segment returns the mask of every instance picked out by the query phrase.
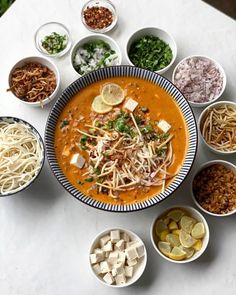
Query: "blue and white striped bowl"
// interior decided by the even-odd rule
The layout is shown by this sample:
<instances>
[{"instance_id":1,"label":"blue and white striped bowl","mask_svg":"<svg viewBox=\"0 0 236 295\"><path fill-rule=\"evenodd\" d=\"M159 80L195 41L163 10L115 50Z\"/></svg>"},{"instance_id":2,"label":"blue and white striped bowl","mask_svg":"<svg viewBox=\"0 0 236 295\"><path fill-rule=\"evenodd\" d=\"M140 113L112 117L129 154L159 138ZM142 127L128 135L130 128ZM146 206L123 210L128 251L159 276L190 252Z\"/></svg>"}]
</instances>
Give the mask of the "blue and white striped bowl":
<instances>
[{"instance_id":1,"label":"blue and white striped bowl","mask_svg":"<svg viewBox=\"0 0 236 295\"><path fill-rule=\"evenodd\" d=\"M53 107L50 114L46 125L45 138L47 157L52 170L58 180L69 193L76 198L86 204L99 209L115 212L127 212L141 210L152 206L162 201L172 194L181 184L188 174L195 158L197 147L197 131L196 122L191 107L183 95L170 81L158 74L147 70L131 66L121 66L107 67L90 73L73 82L68 88L67 87ZM189 145L184 162L178 174L170 185L162 192L150 198L150 199L133 204L121 205L116 205L104 203L93 199L90 197L85 195L71 184L63 173L58 164L54 147L54 137L56 125L59 117L66 105L75 94L85 87L92 84L97 81L112 77L121 77L126 76L140 78L147 80L165 89L173 98L177 103L184 117L189 135Z\"/></svg>"}]
</instances>

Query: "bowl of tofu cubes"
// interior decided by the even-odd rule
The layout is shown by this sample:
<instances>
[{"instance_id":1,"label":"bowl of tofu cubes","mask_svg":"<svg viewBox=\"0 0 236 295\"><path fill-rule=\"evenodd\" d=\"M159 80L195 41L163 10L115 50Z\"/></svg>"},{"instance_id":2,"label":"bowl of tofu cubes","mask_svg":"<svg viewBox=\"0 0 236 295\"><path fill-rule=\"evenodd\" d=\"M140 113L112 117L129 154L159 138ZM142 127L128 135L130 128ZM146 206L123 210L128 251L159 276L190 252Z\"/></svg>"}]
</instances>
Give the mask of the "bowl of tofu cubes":
<instances>
[{"instance_id":1,"label":"bowl of tofu cubes","mask_svg":"<svg viewBox=\"0 0 236 295\"><path fill-rule=\"evenodd\" d=\"M92 272L100 282L108 286L117 288L129 286L137 281L143 273L145 269L147 261L147 255L145 246L141 239L134 233L128 230L117 228L115 229L109 229L102 232L96 237L91 246L89 253L89 261Z\"/></svg>"}]
</instances>

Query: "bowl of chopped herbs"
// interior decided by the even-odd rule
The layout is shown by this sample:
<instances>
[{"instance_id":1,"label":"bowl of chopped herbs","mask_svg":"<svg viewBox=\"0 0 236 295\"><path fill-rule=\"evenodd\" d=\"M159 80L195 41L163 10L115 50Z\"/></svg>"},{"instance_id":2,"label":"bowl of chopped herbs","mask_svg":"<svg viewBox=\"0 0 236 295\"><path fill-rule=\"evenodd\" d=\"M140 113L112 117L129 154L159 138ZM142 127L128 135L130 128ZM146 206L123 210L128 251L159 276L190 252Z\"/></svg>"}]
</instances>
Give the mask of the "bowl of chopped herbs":
<instances>
[{"instance_id":1,"label":"bowl of chopped herbs","mask_svg":"<svg viewBox=\"0 0 236 295\"><path fill-rule=\"evenodd\" d=\"M137 31L130 37L127 43L126 50L126 57L129 64L135 66L155 72L161 74L167 71L171 66L174 62L177 54L177 48L176 43L173 37L167 32L163 30L158 28L151 27L149 28L144 28Z\"/></svg>"},{"instance_id":2,"label":"bowl of chopped herbs","mask_svg":"<svg viewBox=\"0 0 236 295\"><path fill-rule=\"evenodd\" d=\"M44 55L46 56L53 57L60 57L64 55L68 52L71 47L72 43L69 31L63 24L56 22L48 22L39 27L35 34L35 45L38 51Z\"/></svg>"}]
</instances>

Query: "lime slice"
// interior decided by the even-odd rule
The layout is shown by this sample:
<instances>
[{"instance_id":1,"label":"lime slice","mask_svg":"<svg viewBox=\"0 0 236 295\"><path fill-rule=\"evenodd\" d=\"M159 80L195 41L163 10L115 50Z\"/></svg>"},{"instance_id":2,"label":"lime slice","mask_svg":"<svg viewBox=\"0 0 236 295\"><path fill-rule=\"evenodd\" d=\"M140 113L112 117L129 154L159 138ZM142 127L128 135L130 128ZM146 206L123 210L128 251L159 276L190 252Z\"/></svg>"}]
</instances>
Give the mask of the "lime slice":
<instances>
[{"instance_id":1,"label":"lime slice","mask_svg":"<svg viewBox=\"0 0 236 295\"><path fill-rule=\"evenodd\" d=\"M202 247L202 240L196 240L198 241L194 244L193 248L197 251L199 251Z\"/></svg>"},{"instance_id":2,"label":"lime slice","mask_svg":"<svg viewBox=\"0 0 236 295\"><path fill-rule=\"evenodd\" d=\"M167 226L169 224L170 220L169 216L168 218L167 216L164 220L164 222Z\"/></svg>"},{"instance_id":3,"label":"lime slice","mask_svg":"<svg viewBox=\"0 0 236 295\"><path fill-rule=\"evenodd\" d=\"M171 251L171 247L169 243L167 242L160 241L159 243L158 241L158 247L159 249L164 255L169 256L169 255Z\"/></svg>"},{"instance_id":4,"label":"lime slice","mask_svg":"<svg viewBox=\"0 0 236 295\"><path fill-rule=\"evenodd\" d=\"M162 241L166 241L166 237L169 233L169 231L167 230L165 230L161 232L160 236L160 240Z\"/></svg>"},{"instance_id":5,"label":"lime slice","mask_svg":"<svg viewBox=\"0 0 236 295\"><path fill-rule=\"evenodd\" d=\"M102 99L104 103L110 106L114 106L119 104L122 103L125 97L124 90L118 85L114 83L110 83L104 85L101 92Z\"/></svg>"},{"instance_id":6,"label":"lime slice","mask_svg":"<svg viewBox=\"0 0 236 295\"><path fill-rule=\"evenodd\" d=\"M162 221L161 219L157 221L155 227L155 229L157 236L161 237L160 236L160 235L163 231L168 229L167 225L165 224L163 220Z\"/></svg>"},{"instance_id":7,"label":"lime slice","mask_svg":"<svg viewBox=\"0 0 236 295\"><path fill-rule=\"evenodd\" d=\"M194 253L195 252L193 248L186 248L181 245L181 246L178 247L186 253L186 259L188 259L192 257Z\"/></svg>"},{"instance_id":8,"label":"lime slice","mask_svg":"<svg viewBox=\"0 0 236 295\"><path fill-rule=\"evenodd\" d=\"M188 216L183 216L180 221L180 225L181 229L182 229L188 233L190 234L192 230L194 225L197 221L195 219Z\"/></svg>"},{"instance_id":9,"label":"lime slice","mask_svg":"<svg viewBox=\"0 0 236 295\"><path fill-rule=\"evenodd\" d=\"M168 217L169 217L173 220L177 222L179 221L184 214L184 212L182 210L178 209L174 209L172 210L168 213Z\"/></svg>"},{"instance_id":10,"label":"lime slice","mask_svg":"<svg viewBox=\"0 0 236 295\"><path fill-rule=\"evenodd\" d=\"M195 239L189 234L183 230L181 230L179 236L180 242L182 246L187 248L194 247L192 246L196 243L196 239Z\"/></svg>"},{"instance_id":11,"label":"lime slice","mask_svg":"<svg viewBox=\"0 0 236 295\"><path fill-rule=\"evenodd\" d=\"M166 241L170 243L172 247L173 245L173 247L175 246L179 246L180 244L179 236L174 234L167 234L166 239Z\"/></svg>"},{"instance_id":12,"label":"lime slice","mask_svg":"<svg viewBox=\"0 0 236 295\"><path fill-rule=\"evenodd\" d=\"M96 112L97 113L103 114L108 112L112 110L112 106L110 106L104 103L102 99L101 95L99 95L95 97L92 103L92 110Z\"/></svg>"},{"instance_id":13,"label":"lime slice","mask_svg":"<svg viewBox=\"0 0 236 295\"><path fill-rule=\"evenodd\" d=\"M176 222L175 221L171 221L169 225L168 226L169 230L174 230L178 229L178 226Z\"/></svg>"},{"instance_id":14,"label":"lime slice","mask_svg":"<svg viewBox=\"0 0 236 295\"><path fill-rule=\"evenodd\" d=\"M169 258L173 259L174 260L182 260L186 258L186 252L181 249L178 247L174 247L171 252L170 254L169 252Z\"/></svg>"},{"instance_id":15,"label":"lime slice","mask_svg":"<svg viewBox=\"0 0 236 295\"><path fill-rule=\"evenodd\" d=\"M204 237L205 233L205 228L203 223L201 222L199 222L195 224L193 228L191 233L193 238L198 239L200 239Z\"/></svg>"}]
</instances>

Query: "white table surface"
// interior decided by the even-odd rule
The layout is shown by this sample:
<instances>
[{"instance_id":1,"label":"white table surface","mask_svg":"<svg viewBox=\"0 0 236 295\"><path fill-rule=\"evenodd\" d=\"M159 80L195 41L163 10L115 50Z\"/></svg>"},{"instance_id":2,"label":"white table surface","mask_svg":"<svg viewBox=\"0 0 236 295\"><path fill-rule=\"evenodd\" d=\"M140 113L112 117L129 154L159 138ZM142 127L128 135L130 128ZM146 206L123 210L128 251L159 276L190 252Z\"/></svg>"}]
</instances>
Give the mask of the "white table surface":
<instances>
[{"instance_id":1,"label":"white table surface","mask_svg":"<svg viewBox=\"0 0 236 295\"><path fill-rule=\"evenodd\" d=\"M158 213L172 204L186 204L193 205L190 195L189 176L185 182L170 198L158 205L140 212L121 214L114 214L90 208L73 198L64 190L53 176L47 162L38 180L28 189L14 196L0 199L0 295L31 295L126 294L148 294L203 295L235 294L236 282L236 245L235 216L221 219L206 216L210 229L210 241L208 249L202 257L193 263L182 265L177 265L166 261L157 254L152 246L149 234L151 222ZM236 22L199 0L140 0L130 1L114 0L119 17L118 27L108 35L117 40L123 53L128 38L136 29L148 26L162 27L172 33L178 45L178 54L176 62L189 54L206 54L218 60L227 73L227 88L222 98L236 100ZM39 26L48 21L58 21L63 23L70 29L74 42L89 33L80 21L80 12L84 1L72 0L17 0L0 20L0 115L10 115L20 117L32 123L43 135L47 117L52 104L42 109L28 107L15 100L11 93L6 93L8 74L11 67L20 58L32 55L39 55L34 45L34 33ZM118 226L128 228L137 233L145 242L148 253L148 261L146 269L140 280L133 286L121 289L112 289L101 284L91 275L88 263L88 249L95 235L106 228ZM62 80L61 89L66 87L77 77L70 66L69 55L55 61L59 68ZM198 154L192 172L203 162L215 158L225 159L236 163L233 157L219 157L208 151L200 143ZM173 68L166 75L170 78ZM197 118L200 110L194 110Z\"/></svg>"}]
</instances>

